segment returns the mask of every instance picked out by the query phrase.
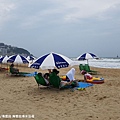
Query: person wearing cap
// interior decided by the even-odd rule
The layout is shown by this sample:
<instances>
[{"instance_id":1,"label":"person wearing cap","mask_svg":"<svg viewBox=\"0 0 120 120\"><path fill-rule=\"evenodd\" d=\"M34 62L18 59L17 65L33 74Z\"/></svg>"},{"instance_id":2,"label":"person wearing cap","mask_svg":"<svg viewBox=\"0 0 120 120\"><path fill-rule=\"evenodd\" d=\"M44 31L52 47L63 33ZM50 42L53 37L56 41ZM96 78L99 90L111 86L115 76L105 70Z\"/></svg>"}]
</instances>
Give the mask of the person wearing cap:
<instances>
[{"instance_id":1,"label":"person wearing cap","mask_svg":"<svg viewBox=\"0 0 120 120\"><path fill-rule=\"evenodd\" d=\"M62 81L62 78L61 80L61 84L60 82L61 86L61 87L70 85L74 84L72 82L73 77L71 80L72 81ZM57 76L59 73L60 72L56 69L53 69L52 72L53 74L54 72Z\"/></svg>"},{"instance_id":2,"label":"person wearing cap","mask_svg":"<svg viewBox=\"0 0 120 120\"><path fill-rule=\"evenodd\" d=\"M84 75L84 81L85 83L88 78L89 80L93 78L91 74L87 73L84 69L83 71L82 69L81 74Z\"/></svg>"}]
</instances>

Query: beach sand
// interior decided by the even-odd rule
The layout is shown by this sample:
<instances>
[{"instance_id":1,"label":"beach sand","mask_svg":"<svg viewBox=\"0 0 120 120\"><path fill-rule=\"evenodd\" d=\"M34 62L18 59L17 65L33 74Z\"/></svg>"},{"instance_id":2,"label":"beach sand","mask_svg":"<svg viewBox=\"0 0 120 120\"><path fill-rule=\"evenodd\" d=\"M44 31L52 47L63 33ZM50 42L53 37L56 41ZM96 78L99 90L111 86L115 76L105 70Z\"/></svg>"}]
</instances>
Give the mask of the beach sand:
<instances>
[{"instance_id":1,"label":"beach sand","mask_svg":"<svg viewBox=\"0 0 120 120\"><path fill-rule=\"evenodd\" d=\"M34 117L34 120L120 120L120 69L93 68L93 67L90 69L99 71L100 74L94 76L102 77L105 79L105 83L101 84L97 84L91 87L89 87L82 91L76 90L73 93L70 89L60 90L53 88L48 88L44 87L38 88L37 84L34 78L35 77L18 77L10 76L8 72L0 72L0 120L5 119L3 115L11 115L11 116L15 115L15 118L10 118L6 119L14 120L18 120L17 115L19 115L19 119L22 120L33 119L28 117ZM24 67L20 66L17 67L21 70L20 71L32 72L36 71L45 73L47 71L38 70L31 68ZM73 66L76 70L75 77L76 79L83 80L83 76L80 73L78 66ZM69 69L70 71L70 67L68 68L63 68L59 70L61 72L58 74L62 75L66 74ZM27 115L27 118L20 118L20 115Z\"/></svg>"}]
</instances>

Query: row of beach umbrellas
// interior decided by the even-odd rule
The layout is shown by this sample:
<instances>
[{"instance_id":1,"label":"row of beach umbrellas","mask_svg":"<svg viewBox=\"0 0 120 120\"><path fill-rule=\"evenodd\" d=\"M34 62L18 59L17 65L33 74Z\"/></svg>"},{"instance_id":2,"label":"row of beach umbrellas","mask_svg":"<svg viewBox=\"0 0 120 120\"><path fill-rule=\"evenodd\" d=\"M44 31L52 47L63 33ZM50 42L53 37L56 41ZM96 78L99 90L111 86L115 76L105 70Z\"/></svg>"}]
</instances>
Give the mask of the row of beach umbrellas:
<instances>
[{"instance_id":1,"label":"row of beach umbrellas","mask_svg":"<svg viewBox=\"0 0 120 120\"><path fill-rule=\"evenodd\" d=\"M25 57L21 55L17 54L19 55L13 55L9 56L5 55L7 56L1 56L0 59L0 63L6 63L8 62L13 63L11 62L17 63L21 63L19 64L24 63L29 63L31 61L35 60L36 58L32 56L29 56Z\"/></svg>"},{"instance_id":2,"label":"row of beach umbrellas","mask_svg":"<svg viewBox=\"0 0 120 120\"><path fill-rule=\"evenodd\" d=\"M35 59L36 58L29 58L29 59L21 55L13 55L9 57L5 56L6 57L1 57L0 59L0 63L6 63L4 62L9 63L7 62L11 63L24 64L28 63L29 64L28 67L38 69L50 69L59 68L57 69L64 68L70 66L71 66L75 65L75 61L72 60L66 56L63 55L58 53L56 53L52 52L41 56L40 57ZM85 53L76 58L78 60L87 60L87 63L89 59L94 59L98 58L95 54L91 53ZM32 64L29 60L31 59L33 61Z\"/></svg>"}]
</instances>

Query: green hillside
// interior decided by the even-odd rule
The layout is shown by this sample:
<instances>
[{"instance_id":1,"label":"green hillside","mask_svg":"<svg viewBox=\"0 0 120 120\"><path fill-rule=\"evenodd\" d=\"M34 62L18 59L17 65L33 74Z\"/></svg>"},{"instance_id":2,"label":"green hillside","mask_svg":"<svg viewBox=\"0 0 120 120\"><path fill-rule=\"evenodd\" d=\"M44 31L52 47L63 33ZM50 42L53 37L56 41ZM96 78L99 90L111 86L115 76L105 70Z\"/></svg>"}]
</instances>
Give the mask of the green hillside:
<instances>
[{"instance_id":1,"label":"green hillside","mask_svg":"<svg viewBox=\"0 0 120 120\"><path fill-rule=\"evenodd\" d=\"M17 54L26 55L24 56L32 55L29 51L23 48L16 47L9 45L3 44L5 43L0 43L0 55L10 55Z\"/></svg>"}]
</instances>

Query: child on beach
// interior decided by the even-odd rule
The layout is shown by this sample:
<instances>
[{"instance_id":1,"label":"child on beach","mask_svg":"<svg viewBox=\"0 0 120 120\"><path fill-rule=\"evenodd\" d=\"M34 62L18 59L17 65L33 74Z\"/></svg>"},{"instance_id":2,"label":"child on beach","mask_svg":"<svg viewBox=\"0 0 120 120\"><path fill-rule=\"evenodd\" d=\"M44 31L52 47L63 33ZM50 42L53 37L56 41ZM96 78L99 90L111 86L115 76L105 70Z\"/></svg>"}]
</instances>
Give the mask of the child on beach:
<instances>
[{"instance_id":1,"label":"child on beach","mask_svg":"<svg viewBox=\"0 0 120 120\"><path fill-rule=\"evenodd\" d=\"M89 80L93 78L91 74L87 73L84 69L83 71L82 69L81 74L84 75L84 81L85 83L88 78Z\"/></svg>"}]
</instances>

